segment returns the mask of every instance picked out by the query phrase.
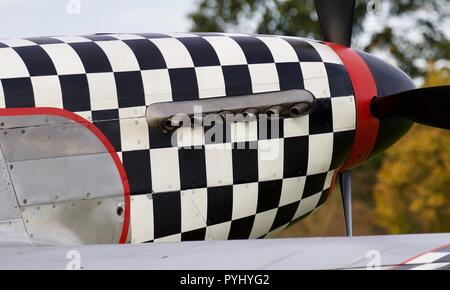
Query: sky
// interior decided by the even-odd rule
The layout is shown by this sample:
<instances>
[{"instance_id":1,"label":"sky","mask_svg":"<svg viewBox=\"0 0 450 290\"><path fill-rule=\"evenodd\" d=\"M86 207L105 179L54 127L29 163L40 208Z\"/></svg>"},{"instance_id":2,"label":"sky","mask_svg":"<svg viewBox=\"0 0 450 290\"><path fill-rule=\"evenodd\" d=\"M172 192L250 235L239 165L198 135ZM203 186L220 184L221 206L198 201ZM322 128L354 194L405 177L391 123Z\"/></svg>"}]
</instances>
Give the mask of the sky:
<instances>
[{"instance_id":1,"label":"sky","mask_svg":"<svg viewBox=\"0 0 450 290\"><path fill-rule=\"evenodd\" d=\"M61 35L76 35L103 32L178 32L189 31L191 25L186 15L195 8L196 0L88 0L0 0L0 38Z\"/></svg>"}]
</instances>

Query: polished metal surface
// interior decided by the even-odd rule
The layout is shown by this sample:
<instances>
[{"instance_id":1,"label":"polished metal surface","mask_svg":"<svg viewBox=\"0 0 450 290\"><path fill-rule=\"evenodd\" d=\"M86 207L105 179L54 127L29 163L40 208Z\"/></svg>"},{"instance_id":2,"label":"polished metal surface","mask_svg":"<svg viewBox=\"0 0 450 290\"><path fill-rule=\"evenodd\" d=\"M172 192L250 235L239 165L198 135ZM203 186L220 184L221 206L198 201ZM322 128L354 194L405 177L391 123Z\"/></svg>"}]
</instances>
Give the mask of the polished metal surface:
<instances>
[{"instance_id":1,"label":"polished metal surface","mask_svg":"<svg viewBox=\"0 0 450 290\"><path fill-rule=\"evenodd\" d=\"M38 115L36 116L10 117L0 117L0 122L4 122L5 126L13 126L13 128L7 129L0 129L0 144L4 151L6 161L17 161L50 158L64 156L72 156L107 152L103 145L93 133L83 126L78 123L59 117L53 116L43 117ZM49 120L46 124L44 120Z\"/></svg>"},{"instance_id":2,"label":"polished metal surface","mask_svg":"<svg viewBox=\"0 0 450 290\"><path fill-rule=\"evenodd\" d=\"M155 103L147 107L146 116L149 126L153 128L161 128L164 121L178 114L181 114L190 116L200 112L196 111L201 109L201 113L206 114L219 113L223 111L228 111L234 114L238 114L250 108L264 113L268 108L275 106L280 106L287 109L298 103L304 103L312 108L314 104L315 98L312 93L306 90L289 90L287 91L273 92L239 96L221 97L203 99L186 101Z\"/></svg>"},{"instance_id":3,"label":"polished metal surface","mask_svg":"<svg viewBox=\"0 0 450 290\"><path fill-rule=\"evenodd\" d=\"M78 200L123 195L123 187L120 176L112 158L109 153L49 158L27 161L9 162L11 176L19 203L22 206L52 203L66 201Z\"/></svg>"},{"instance_id":4,"label":"polished metal surface","mask_svg":"<svg viewBox=\"0 0 450 290\"><path fill-rule=\"evenodd\" d=\"M25 207L22 209L23 218L30 238L34 245L68 245L91 244L106 244L117 243L120 237L123 223L123 211L121 215L117 208L123 208L123 197L108 197L99 199L83 200L53 204L40 205Z\"/></svg>"},{"instance_id":5,"label":"polished metal surface","mask_svg":"<svg viewBox=\"0 0 450 290\"><path fill-rule=\"evenodd\" d=\"M23 222L22 218L17 219L5 220L0 221L0 247L11 246L30 246L32 245Z\"/></svg>"},{"instance_id":6,"label":"polished metal surface","mask_svg":"<svg viewBox=\"0 0 450 290\"><path fill-rule=\"evenodd\" d=\"M15 219L19 219L21 216L20 211L14 190L14 188L10 178L7 166L3 156L2 148L0 145L0 221Z\"/></svg>"}]
</instances>

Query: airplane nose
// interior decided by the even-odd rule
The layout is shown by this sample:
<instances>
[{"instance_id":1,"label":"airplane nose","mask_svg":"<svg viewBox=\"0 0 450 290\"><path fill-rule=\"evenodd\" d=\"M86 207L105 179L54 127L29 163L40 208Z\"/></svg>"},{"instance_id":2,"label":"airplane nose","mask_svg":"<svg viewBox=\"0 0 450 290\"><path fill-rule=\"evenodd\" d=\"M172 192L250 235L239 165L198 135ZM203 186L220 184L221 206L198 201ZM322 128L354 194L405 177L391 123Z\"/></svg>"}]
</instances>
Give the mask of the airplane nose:
<instances>
[{"instance_id":1,"label":"airplane nose","mask_svg":"<svg viewBox=\"0 0 450 290\"><path fill-rule=\"evenodd\" d=\"M415 87L414 83L408 75L399 69L376 57L367 53L359 51L356 51L361 57L367 65L375 81L378 94L380 98L416 88ZM396 118L387 118L379 120L378 134L372 150L367 159L373 158L388 148L400 139L404 135L406 134L411 127L413 123L404 119Z\"/></svg>"}]
</instances>

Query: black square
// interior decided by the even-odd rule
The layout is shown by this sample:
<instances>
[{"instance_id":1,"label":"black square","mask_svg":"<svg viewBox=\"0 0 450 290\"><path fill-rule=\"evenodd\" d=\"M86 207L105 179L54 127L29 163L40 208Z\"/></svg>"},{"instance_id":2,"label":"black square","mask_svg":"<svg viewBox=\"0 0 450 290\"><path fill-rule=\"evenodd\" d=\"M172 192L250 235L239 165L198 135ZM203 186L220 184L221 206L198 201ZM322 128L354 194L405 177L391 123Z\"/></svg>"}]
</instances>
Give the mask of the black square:
<instances>
[{"instance_id":1,"label":"black square","mask_svg":"<svg viewBox=\"0 0 450 290\"><path fill-rule=\"evenodd\" d=\"M269 181L259 182L258 187L258 192L257 213L258 213L273 209L278 207L281 195L282 185L282 180L275 180Z\"/></svg>"},{"instance_id":2,"label":"black square","mask_svg":"<svg viewBox=\"0 0 450 290\"><path fill-rule=\"evenodd\" d=\"M331 98L320 98L316 100L316 105L312 112L309 115L309 134L317 134L333 132L333 120L332 113Z\"/></svg>"},{"instance_id":3,"label":"black square","mask_svg":"<svg viewBox=\"0 0 450 290\"><path fill-rule=\"evenodd\" d=\"M260 115L258 122L258 140L262 140L275 139L282 138L284 135L284 121L282 117L269 119L271 118L266 118L262 115Z\"/></svg>"},{"instance_id":4,"label":"black square","mask_svg":"<svg viewBox=\"0 0 450 290\"><path fill-rule=\"evenodd\" d=\"M232 66L223 66L222 69L224 77L226 92L227 96L239 95L252 94L252 84L249 69L247 65L234 65Z\"/></svg>"},{"instance_id":5,"label":"black square","mask_svg":"<svg viewBox=\"0 0 450 290\"><path fill-rule=\"evenodd\" d=\"M141 72L137 71L134 72L118 72L114 73L118 97L118 103L120 108L139 106L145 106L145 96L142 78Z\"/></svg>"},{"instance_id":6,"label":"black square","mask_svg":"<svg viewBox=\"0 0 450 290\"><path fill-rule=\"evenodd\" d=\"M190 241L205 240L206 230L206 228L202 228L194 230L187 232L185 232L181 234L181 241Z\"/></svg>"},{"instance_id":7,"label":"black square","mask_svg":"<svg viewBox=\"0 0 450 290\"><path fill-rule=\"evenodd\" d=\"M176 69L169 69L169 73L171 84L172 95L174 101L193 100L198 99L199 97L198 85L195 70L194 68L180 68Z\"/></svg>"},{"instance_id":8,"label":"black square","mask_svg":"<svg viewBox=\"0 0 450 290\"><path fill-rule=\"evenodd\" d=\"M221 223L232 220L233 196L233 186L223 186L221 187L214 187L208 188L208 192L207 201L208 205L207 210L207 226Z\"/></svg>"},{"instance_id":9,"label":"black square","mask_svg":"<svg viewBox=\"0 0 450 290\"><path fill-rule=\"evenodd\" d=\"M154 43L145 39L138 39L134 40L123 40L128 45L135 55L138 62L141 70L160 69L167 68L165 61L161 52Z\"/></svg>"},{"instance_id":10,"label":"black square","mask_svg":"<svg viewBox=\"0 0 450 290\"><path fill-rule=\"evenodd\" d=\"M107 33L97 33L99 34L85 35L81 37L83 37L93 41L106 41L117 40L117 39L111 36L106 34Z\"/></svg>"},{"instance_id":11,"label":"black square","mask_svg":"<svg viewBox=\"0 0 450 290\"><path fill-rule=\"evenodd\" d=\"M322 60L319 54L313 46L305 41L297 38L283 38L292 46L296 53L300 62L322 62Z\"/></svg>"},{"instance_id":12,"label":"black square","mask_svg":"<svg viewBox=\"0 0 450 290\"><path fill-rule=\"evenodd\" d=\"M278 208L276 216L270 231L274 230L286 224L291 222L298 208L300 201L298 201L282 206Z\"/></svg>"},{"instance_id":13,"label":"black square","mask_svg":"<svg viewBox=\"0 0 450 290\"><path fill-rule=\"evenodd\" d=\"M157 33L133 33L136 35L141 36L148 39L161 38L171 38L171 36L163 34Z\"/></svg>"},{"instance_id":14,"label":"black square","mask_svg":"<svg viewBox=\"0 0 450 290\"><path fill-rule=\"evenodd\" d=\"M31 38L26 38L26 39L35 43L39 45L49 44L53 44L64 43L64 42L58 39L49 37L29 37Z\"/></svg>"},{"instance_id":15,"label":"black square","mask_svg":"<svg viewBox=\"0 0 450 290\"><path fill-rule=\"evenodd\" d=\"M31 107L35 106L33 90L31 80L30 78L14 78L10 79L3 79L1 80L4 92L5 100L5 104L6 108Z\"/></svg>"},{"instance_id":16,"label":"black square","mask_svg":"<svg viewBox=\"0 0 450 290\"><path fill-rule=\"evenodd\" d=\"M206 171L205 150L203 146L200 148L195 147L189 148L181 148L178 150L179 156L179 165L180 173L181 189L186 189L199 188L206 187L207 182L206 175Z\"/></svg>"},{"instance_id":17,"label":"black square","mask_svg":"<svg viewBox=\"0 0 450 290\"><path fill-rule=\"evenodd\" d=\"M248 64L267 63L273 63L274 61L273 57L270 50L264 42L259 39L255 37L249 36L239 36L235 37L230 37L233 39L239 44L245 55L247 60Z\"/></svg>"},{"instance_id":18,"label":"black square","mask_svg":"<svg viewBox=\"0 0 450 290\"><path fill-rule=\"evenodd\" d=\"M220 65L219 59L213 47L208 41L203 38L199 37L185 37L183 38L178 38L179 41L183 43L189 52L192 58L195 67L206 66L216 66Z\"/></svg>"},{"instance_id":19,"label":"black square","mask_svg":"<svg viewBox=\"0 0 450 290\"><path fill-rule=\"evenodd\" d=\"M73 75L65 75L59 76L61 86L63 102L64 109L74 112L79 111L88 111L91 109L90 104L90 97L88 83L86 74L77 74Z\"/></svg>"},{"instance_id":20,"label":"black square","mask_svg":"<svg viewBox=\"0 0 450 290\"><path fill-rule=\"evenodd\" d=\"M165 148L172 147L172 134L176 134L175 131L166 134L162 132L163 131L159 128L149 128L149 141L150 149Z\"/></svg>"},{"instance_id":21,"label":"black square","mask_svg":"<svg viewBox=\"0 0 450 290\"><path fill-rule=\"evenodd\" d=\"M343 165L349 154L351 149L354 142L355 132L356 131L352 130L348 131L337 132L333 133L333 144L332 161L329 169L335 169Z\"/></svg>"},{"instance_id":22,"label":"black square","mask_svg":"<svg viewBox=\"0 0 450 290\"><path fill-rule=\"evenodd\" d=\"M303 75L302 74L300 63L296 62L297 63L278 63L276 64L279 80L281 90L300 89L304 89Z\"/></svg>"},{"instance_id":23,"label":"black square","mask_svg":"<svg viewBox=\"0 0 450 290\"><path fill-rule=\"evenodd\" d=\"M120 122L117 118L116 120L111 120L95 121L93 122L96 127L100 129L105 136L106 136L113 146L114 148L117 152L121 151L121 147L120 126Z\"/></svg>"},{"instance_id":24,"label":"black square","mask_svg":"<svg viewBox=\"0 0 450 290\"><path fill-rule=\"evenodd\" d=\"M254 182L258 180L258 157L257 142L243 142L241 143L234 143L232 148L233 178L235 184L247 183Z\"/></svg>"},{"instance_id":25,"label":"black square","mask_svg":"<svg viewBox=\"0 0 450 290\"><path fill-rule=\"evenodd\" d=\"M148 150L137 150L135 151L126 151L122 152L122 158L124 167L126 171L131 190L131 194L143 194L152 192L151 185L150 155Z\"/></svg>"},{"instance_id":26,"label":"black square","mask_svg":"<svg viewBox=\"0 0 450 290\"><path fill-rule=\"evenodd\" d=\"M2 42L0 42L0 48L5 48L9 47L9 46Z\"/></svg>"},{"instance_id":27,"label":"black square","mask_svg":"<svg viewBox=\"0 0 450 290\"><path fill-rule=\"evenodd\" d=\"M328 198L332 192L331 192L330 188L325 190L321 193L321 194L320 198L316 206L316 208L317 208L323 204ZM331 185L333 185L332 183Z\"/></svg>"},{"instance_id":28,"label":"black square","mask_svg":"<svg viewBox=\"0 0 450 290\"><path fill-rule=\"evenodd\" d=\"M309 140L309 136L300 136L298 137L284 138L284 177L287 178L292 177L305 176L307 171L308 161Z\"/></svg>"},{"instance_id":29,"label":"black square","mask_svg":"<svg viewBox=\"0 0 450 290\"><path fill-rule=\"evenodd\" d=\"M154 235L155 239L161 238L163 237L181 233L181 203L180 192L170 192L166 193L157 193L153 195L153 208L154 230Z\"/></svg>"},{"instance_id":30,"label":"black square","mask_svg":"<svg viewBox=\"0 0 450 290\"><path fill-rule=\"evenodd\" d=\"M114 120L118 120L119 118L119 110L117 109L110 109L108 110L102 110L92 111L92 119L94 122L97 121Z\"/></svg>"},{"instance_id":31,"label":"black square","mask_svg":"<svg viewBox=\"0 0 450 290\"><path fill-rule=\"evenodd\" d=\"M56 69L53 62L49 56L42 47L37 45L35 46L31 46L17 47L13 48L19 55L24 62L31 76L57 75Z\"/></svg>"},{"instance_id":32,"label":"black square","mask_svg":"<svg viewBox=\"0 0 450 290\"><path fill-rule=\"evenodd\" d=\"M216 123L217 122L208 122L207 118L206 118L203 124L204 129L205 143L206 144L215 144L230 143L231 141L231 126L232 122L225 122L221 121Z\"/></svg>"},{"instance_id":33,"label":"black square","mask_svg":"<svg viewBox=\"0 0 450 290\"><path fill-rule=\"evenodd\" d=\"M449 263L450 261L450 252L449 254L443 257L442 257L432 263ZM441 252L441 250L438 250L438 252Z\"/></svg>"},{"instance_id":34,"label":"black square","mask_svg":"<svg viewBox=\"0 0 450 290\"><path fill-rule=\"evenodd\" d=\"M246 217L236 220L232 220L229 234L228 239L232 240L233 239L248 239L250 236L252 230L255 217L254 215Z\"/></svg>"},{"instance_id":35,"label":"black square","mask_svg":"<svg viewBox=\"0 0 450 290\"><path fill-rule=\"evenodd\" d=\"M329 63L325 63L325 67L327 72L328 80L330 88L331 97L348 96L353 95L353 89L351 81L347 72L344 65Z\"/></svg>"},{"instance_id":36,"label":"black square","mask_svg":"<svg viewBox=\"0 0 450 290\"><path fill-rule=\"evenodd\" d=\"M327 175L327 173L321 173L319 174L318 174L307 176L303 193L302 198L303 199L323 191L324 190L324 186Z\"/></svg>"},{"instance_id":37,"label":"black square","mask_svg":"<svg viewBox=\"0 0 450 290\"><path fill-rule=\"evenodd\" d=\"M111 72L112 72L112 68L108 58L104 51L94 42L84 42L80 43L68 43L76 52L80 58L83 64L86 73Z\"/></svg>"}]
</instances>

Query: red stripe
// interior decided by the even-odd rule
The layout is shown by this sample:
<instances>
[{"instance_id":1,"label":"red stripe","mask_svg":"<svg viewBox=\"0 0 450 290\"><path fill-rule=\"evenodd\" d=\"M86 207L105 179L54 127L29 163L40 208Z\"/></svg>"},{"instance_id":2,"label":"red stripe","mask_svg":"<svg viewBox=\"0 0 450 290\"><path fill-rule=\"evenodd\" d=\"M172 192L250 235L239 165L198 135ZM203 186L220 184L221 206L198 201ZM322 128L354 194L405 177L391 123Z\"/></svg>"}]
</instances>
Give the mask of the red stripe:
<instances>
[{"instance_id":1,"label":"red stripe","mask_svg":"<svg viewBox=\"0 0 450 290\"><path fill-rule=\"evenodd\" d=\"M326 44L333 49L340 58L345 66L352 83L356 102L356 111L357 117L355 139L350 153L344 164L339 171L345 171L365 161L371 152L375 143L377 137L379 126L379 120L373 116L370 111L370 105L372 98L378 94L375 81L369 68L360 55L353 50L343 46L331 43Z\"/></svg>"},{"instance_id":2,"label":"red stripe","mask_svg":"<svg viewBox=\"0 0 450 290\"><path fill-rule=\"evenodd\" d=\"M53 108L10 108L6 109L2 108L0 111L0 116L37 115L51 115L63 117L75 121L89 130L99 139L110 154L120 175L123 187L125 208L124 211L124 221L122 226L122 230L119 243L124 243L127 241L130 219L130 189L126 172L118 155L110 141L97 127L87 120L80 116L72 112L63 109Z\"/></svg>"}]
</instances>

